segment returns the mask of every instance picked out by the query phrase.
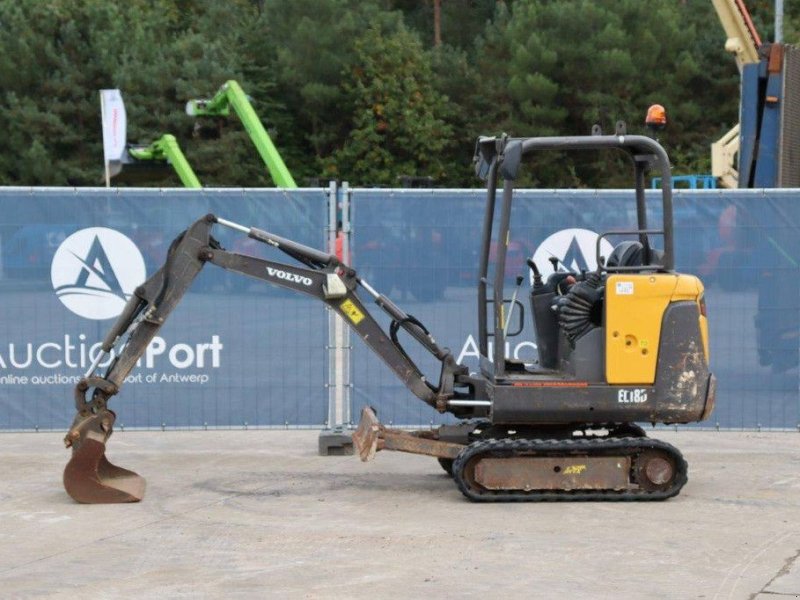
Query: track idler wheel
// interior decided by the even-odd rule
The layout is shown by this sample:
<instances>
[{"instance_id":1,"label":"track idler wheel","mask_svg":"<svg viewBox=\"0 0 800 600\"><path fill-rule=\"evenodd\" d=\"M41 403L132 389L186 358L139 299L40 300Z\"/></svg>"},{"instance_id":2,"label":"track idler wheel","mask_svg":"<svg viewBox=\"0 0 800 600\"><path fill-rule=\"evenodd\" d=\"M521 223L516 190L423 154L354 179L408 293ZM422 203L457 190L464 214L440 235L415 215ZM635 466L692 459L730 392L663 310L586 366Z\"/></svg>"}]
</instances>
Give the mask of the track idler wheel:
<instances>
[{"instance_id":1,"label":"track idler wheel","mask_svg":"<svg viewBox=\"0 0 800 600\"><path fill-rule=\"evenodd\" d=\"M63 482L66 491L77 502L91 504L138 502L143 498L146 484L145 479L132 471L113 465L105 456L106 441L112 433L115 416L113 412L107 409L102 409L95 413L83 417L79 415L65 438L65 444L72 449L72 457L64 469Z\"/></svg>"},{"instance_id":2,"label":"track idler wheel","mask_svg":"<svg viewBox=\"0 0 800 600\"><path fill-rule=\"evenodd\" d=\"M645 452L637 457L635 464L636 477L641 488L648 491L659 491L667 489L671 486L676 475L676 466L670 456L657 452Z\"/></svg>"}]
</instances>

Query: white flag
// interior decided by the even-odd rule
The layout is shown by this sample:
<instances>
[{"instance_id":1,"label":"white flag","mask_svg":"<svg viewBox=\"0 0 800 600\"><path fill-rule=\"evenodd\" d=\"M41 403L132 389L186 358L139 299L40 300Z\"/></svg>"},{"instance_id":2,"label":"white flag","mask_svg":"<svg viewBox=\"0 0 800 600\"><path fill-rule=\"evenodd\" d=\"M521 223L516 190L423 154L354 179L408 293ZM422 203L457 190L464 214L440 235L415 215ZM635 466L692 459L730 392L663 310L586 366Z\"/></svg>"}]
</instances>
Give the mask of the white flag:
<instances>
[{"instance_id":1,"label":"white flag","mask_svg":"<svg viewBox=\"0 0 800 600\"><path fill-rule=\"evenodd\" d=\"M112 175L116 174L121 168L121 161L126 145L126 112L121 94L118 89L100 90L103 140L104 160Z\"/></svg>"}]
</instances>

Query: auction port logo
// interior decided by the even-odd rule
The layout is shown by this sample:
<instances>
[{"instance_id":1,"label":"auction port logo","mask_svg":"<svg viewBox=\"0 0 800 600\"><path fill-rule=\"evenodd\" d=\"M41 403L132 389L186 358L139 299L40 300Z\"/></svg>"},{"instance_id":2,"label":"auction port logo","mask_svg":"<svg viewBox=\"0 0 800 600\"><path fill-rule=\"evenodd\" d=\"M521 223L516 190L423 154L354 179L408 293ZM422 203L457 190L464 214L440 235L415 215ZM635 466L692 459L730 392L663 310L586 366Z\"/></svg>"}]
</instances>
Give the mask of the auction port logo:
<instances>
[{"instance_id":1,"label":"auction port logo","mask_svg":"<svg viewBox=\"0 0 800 600\"><path fill-rule=\"evenodd\" d=\"M563 272L569 270L574 272L593 271L597 268L596 251L599 234L587 229L577 228L572 228L559 231L551 235L542 242L535 251L533 259L545 279L554 271L549 257L555 257L559 259L558 270ZM605 238L601 241L600 252L601 256L608 257L613 250L613 246Z\"/></svg>"},{"instance_id":2,"label":"auction port logo","mask_svg":"<svg viewBox=\"0 0 800 600\"><path fill-rule=\"evenodd\" d=\"M68 309L80 317L96 320L110 319L119 315L136 287L145 281L146 273L144 260L135 243L118 231L102 227L94 227L77 231L64 240L55 253L51 267L51 280L57 296Z\"/></svg>"}]
</instances>

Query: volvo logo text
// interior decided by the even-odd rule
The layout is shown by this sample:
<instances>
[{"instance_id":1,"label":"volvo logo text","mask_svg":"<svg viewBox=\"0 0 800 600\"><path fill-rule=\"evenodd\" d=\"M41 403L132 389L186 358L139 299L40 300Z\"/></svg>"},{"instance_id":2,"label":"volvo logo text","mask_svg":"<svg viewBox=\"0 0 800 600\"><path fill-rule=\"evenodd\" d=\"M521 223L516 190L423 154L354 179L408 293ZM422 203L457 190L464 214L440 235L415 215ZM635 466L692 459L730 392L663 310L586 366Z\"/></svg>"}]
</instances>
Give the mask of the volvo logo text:
<instances>
[{"instance_id":1,"label":"volvo logo text","mask_svg":"<svg viewBox=\"0 0 800 600\"><path fill-rule=\"evenodd\" d=\"M299 283L305 286L311 286L313 282L311 278L288 272L270 267L267 267L268 276L284 280L290 282Z\"/></svg>"}]
</instances>

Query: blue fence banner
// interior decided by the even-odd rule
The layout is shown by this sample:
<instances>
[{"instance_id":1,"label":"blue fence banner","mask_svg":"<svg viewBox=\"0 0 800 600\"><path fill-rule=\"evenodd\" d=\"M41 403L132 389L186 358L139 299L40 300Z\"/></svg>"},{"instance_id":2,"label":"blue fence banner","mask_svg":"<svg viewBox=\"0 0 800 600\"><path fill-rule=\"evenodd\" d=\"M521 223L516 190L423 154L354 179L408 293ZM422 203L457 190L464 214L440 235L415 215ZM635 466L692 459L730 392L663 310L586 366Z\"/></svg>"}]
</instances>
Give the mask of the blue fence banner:
<instances>
[{"instance_id":1,"label":"blue fence banner","mask_svg":"<svg viewBox=\"0 0 800 600\"><path fill-rule=\"evenodd\" d=\"M204 214L212 213L247 226L254 226L323 250L327 247L328 207L327 190L192 190L4 188L0 190L0 288L4 307L0 319L0 429L67 429L75 412L71 390L99 353L99 344L135 287L162 266L169 245L176 236ZM109 406L118 413L118 427L164 427L321 426L327 417L325 385L327 318L323 304L209 265L204 269ZM218 226L214 234L226 249L283 261L291 259L243 235Z\"/></svg>"},{"instance_id":2,"label":"blue fence banner","mask_svg":"<svg viewBox=\"0 0 800 600\"><path fill-rule=\"evenodd\" d=\"M0 318L0 430L66 429L74 414L72 387L98 353L99 344L133 288L162 265L169 243L195 220L208 212L322 249L327 247L329 212L327 190L193 190L0 188L0 289L4 306ZM241 427L321 427L328 417L328 317L322 302L209 266L205 268L111 404L121 426L154 428ZM800 420L800 190L679 190L674 198L676 268L699 276L705 284L710 333L711 366L718 379L717 407L706 427L796 429ZM485 190L352 189L350 213L342 216L351 231L352 264L364 279L426 325L437 341L473 370L477 370L476 276L485 202ZM631 190L520 190L514 207L504 289L509 298L521 274L522 331L508 340L507 355L536 361L536 341L527 300L531 282L526 260L532 257L546 275L552 269L551 258L576 270L595 268L598 234L636 227L635 201ZM396 425L426 425L447 420L414 397L356 336L352 336L352 413L357 416L363 404L375 406L382 421ZM291 259L238 233L220 227L214 232L227 249L292 263ZM401 341L431 380L437 380L440 365L402 332ZM648 191L651 227L661 226L660 193ZM626 237L617 235L602 239L599 252L605 256ZM388 320L377 307L372 313L388 328Z\"/></svg>"},{"instance_id":3,"label":"blue fence banner","mask_svg":"<svg viewBox=\"0 0 800 600\"><path fill-rule=\"evenodd\" d=\"M679 271L699 275L705 285L710 329L711 366L718 379L717 409L705 426L729 428L797 428L800 421L800 394L798 390L798 346L800 342L800 190L683 190L674 192L675 262ZM484 190L356 190L352 194L352 265L373 285L426 325L440 344L448 346L457 358L477 371L476 277L485 201ZM534 361L536 357L535 336L527 304L531 278L525 260L532 256L545 275L552 271L550 256L576 270L596 268L596 237L604 232L636 228L636 210L633 191L553 190L520 190L513 208L505 281L505 298L511 298L518 274L525 278L518 296L525 306L522 333L508 340L507 355ZM381 420L399 425L424 425L443 421L439 414L415 399L363 345L355 343L353 359L354 415L366 403L376 407ZM438 377L438 366L409 339L407 348L433 381ZM651 227L661 226L660 191L647 194ZM627 236L612 236L601 241L601 254L606 255ZM654 247L663 247L663 240L653 239Z\"/></svg>"}]
</instances>

